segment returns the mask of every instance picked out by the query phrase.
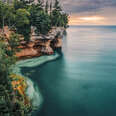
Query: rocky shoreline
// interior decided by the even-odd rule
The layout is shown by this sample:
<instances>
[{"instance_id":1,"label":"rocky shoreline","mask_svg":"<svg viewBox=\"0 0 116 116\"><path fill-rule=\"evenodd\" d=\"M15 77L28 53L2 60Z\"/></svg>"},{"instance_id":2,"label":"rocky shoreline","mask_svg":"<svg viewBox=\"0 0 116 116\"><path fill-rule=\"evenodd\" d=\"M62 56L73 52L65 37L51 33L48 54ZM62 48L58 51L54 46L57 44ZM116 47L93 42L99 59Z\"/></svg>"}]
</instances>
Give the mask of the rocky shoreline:
<instances>
[{"instance_id":1,"label":"rocky shoreline","mask_svg":"<svg viewBox=\"0 0 116 116\"><path fill-rule=\"evenodd\" d=\"M44 100L44 98L43 98L39 89L36 83L34 82L27 76L23 73L22 74L22 70L21 72L22 68L27 67L27 68L31 68L42 65L42 64L55 60L60 57L60 54L58 53L56 53L52 55L46 55L34 58L23 60L18 61L14 67L13 69L13 73L22 77L23 77L24 81L25 80L27 88L26 87L25 93L26 95L29 99L31 104L32 112L39 109L40 111L43 102Z\"/></svg>"},{"instance_id":2,"label":"rocky shoreline","mask_svg":"<svg viewBox=\"0 0 116 116\"><path fill-rule=\"evenodd\" d=\"M18 91L19 94L23 100L23 102L19 101L16 99L19 103L19 104L23 104L21 106L22 108L24 104L24 110L26 110L28 109L33 111L34 108L39 107L40 109L43 99L39 90L35 83L30 79L21 73L21 68L26 67L33 67L38 66L49 61L51 61L57 59L60 55L54 52L59 51L61 51L62 45L62 40L63 34L65 30L63 27L53 27L47 35L37 35L35 34L33 28L31 32L31 37L29 42L24 41L24 39L21 35L20 38L20 44L19 48L21 48L21 50L20 51L16 53L16 55L20 61L19 61L15 64L17 65L13 67L13 74L14 74L12 82L12 86L14 90L14 91ZM6 26L4 29L4 38L5 36L8 40L10 38L10 34L14 31L8 30L10 29ZM23 109L22 112L24 115ZM0 35L2 35L1 32ZM6 41L5 41L6 43L8 42ZM25 105L26 103L26 107ZM35 57L37 58L34 58ZM23 60L24 59L26 60ZM15 93L14 94L15 96ZM27 107L28 106L30 107Z\"/></svg>"},{"instance_id":3,"label":"rocky shoreline","mask_svg":"<svg viewBox=\"0 0 116 116\"><path fill-rule=\"evenodd\" d=\"M65 30L65 29L61 27L62 28L56 28L54 27L46 36L42 35L38 36L34 34L32 34L31 39L28 43L25 43L23 40L20 47L21 49L21 51L15 54L20 60L21 61L17 62L15 67L13 71L13 73L14 73L23 77L24 77L25 80L27 85L27 88L25 92L26 94L29 98L32 104L32 111L36 108L41 108L41 105L43 101L43 99L38 87L37 86L32 80L21 73L21 68L26 67L33 67L38 66L47 62L57 59L60 55L58 53L54 53L57 51L61 51L62 45L62 40L63 34ZM35 57L37 58L34 58ZM24 59L26 60L23 60Z\"/></svg>"},{"instance_id":4,"label":"rocky shoreline","mask_svg":"<svg viewBox=\"0 0 116 116\"><path fill-rule=\"evenodd\" d=\"M55 50L61 49L62 45L62 40L63 34L65 30L64 28L60 27L53 27L47 35L36 35L32 29L31 38L30 40L27 44L25 41L21 41L21 45L18 47L21 48L21 51L17 53L16 54L16 55L19 59L37 57L44 55L50 55L54 54Z\"/></svg>"},{"instance_id":5,"label":"rocky shoreline","mask_svg":"<svg viewBox=\"0 0 116 116\"><path fill-rule=\"evenodd\" d=\"M63 33L65 32L65 28L63 27L52 27L52 28L48 33L47 35L43 35L41 34L37 35L35 32L35 31L34 27L32 27L30 35L30 40L28 42L23 39L25 38L21 35L19 35L20 37L20 44L19 49L20 47L20 53L19 50L16 54L16 56L20 59L25 59L29 58L38 57L44 55L50 55L54 54L55 50L61 49L62 47L62 41ZM9 29L8 26L5 26L4 28L4 37L8 39L7 40L11 37L10 36L14 31ZM0 35L3 35L2 32L2 30L0 30Z\"/></svg>"}]
</instances>

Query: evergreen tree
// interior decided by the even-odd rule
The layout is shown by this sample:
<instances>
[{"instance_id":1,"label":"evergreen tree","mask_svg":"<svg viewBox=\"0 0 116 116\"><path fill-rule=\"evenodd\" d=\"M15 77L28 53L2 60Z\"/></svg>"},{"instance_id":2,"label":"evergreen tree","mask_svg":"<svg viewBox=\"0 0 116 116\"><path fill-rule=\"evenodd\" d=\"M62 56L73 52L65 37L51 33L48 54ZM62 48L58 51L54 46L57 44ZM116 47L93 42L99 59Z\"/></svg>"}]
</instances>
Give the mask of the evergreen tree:
<instances>
[{"instance_id":1,"label":"evergreen tree","mask_svg":"<svg viewBox=\"0 0 116 116\"><path fill-rule=\"evenodd\" d=\"M36 27L36 33L41 34L47 34L51 27L51 22L50 17L48 13L48 1L46 2L46 6L44 11L43 4L40 0L39 1L39 3L35 5L35 4L32 5L30 9L31 19L31 25L35 27Z\"/></svg>"},{"instance_id":2,"label":"evergreen tree","mask_svg":"<svg viewBox=\"0 0 116 116\"><path fill-rule=\"evenodd\" d=\"M16 27L17 31L16 29L17 33L18 33L23 35L25 40L28 42L30 37L31 28L30 21L29 16L30 18L30 13L25 9L18 9L16 12Z\"/></svg>"},{"instance_id":3,"label":"evergreen tree","mask_svg":"<svg viewBox=\"0 0 116 116\"><path fill-rule=\"evenodd\" d=\"M9 77L11 70L11 65L13 65L16 61L16 59L14 55L15 54L15 50L17 49L18 42L16 41L18 38L16 39L14 38L18 36L14 34L10 36L10 38L7 44L6 44L5 40L7 41L8 39L4 38L6 37L0 37L0 114L1 116L10 115L8 116L12 115L16 115L14 113L18 112L17 111L13 111L14 107L15 109L15 103L13 106L13 98L16 96L13 96L13 89L11 85L11 81ZM9 54L9 52L11 53L12 51L12 54ZM21 114L20 112L19 116ZM16 109L19 110L21 109Z\"/></svg>"},{"instance_id":4,"label":"evergreen tree","mask_svg":"<svg viewBox=\"0 0 116 116\"><path fill-rule=\"evenodd\" d=\"M27 6L27 2L26 2L23 0L18 1L20 0L15 0L13 1L14 9L17 10L21 8L22 9L23 8L24 10Z\"/></svg>"},{"instance_id":5,"label":"evergreen tree","mask_svg":"<svg viewBox=\"0 0 116 116\"><path fill-rule=\"evenodd\" d=\"M48 5L48 0L46 2L45 8L45 12L48 13L49 3Z\"/></svg>"},{"instance_id":6,"label":"evergreen tree","mask_svg":"<svg viewBox=\"0 0 116 116\"><path fill-rule=\"evenodd\" d=\"M33 3L33 0L28 2L24 0L13 0L15 1L11 4L9 4L9 1L6 3L5 3L0 0L0 30L1 28L4 32L4 26L9 26L9 28L13 28L16 31L10 35L10 38L5 38L5 36L2 36L2 38L0 34L0 116L4 116L6 115L10 116L10 115L14 116L18 114L21 116L21 105L18 103L16 103L12 105L13 97L12 92L13 94L13 91L9 77L11 71L11 67L16 61L15 53L19 51L20 50L18 47L20 44L20 42L18 34L20 34L24 36L25 41L29 41L31 30L31 26L37 27L36 28L36 33L39 34L47 34L52 27L52 26L59 27L65 27L66 29L68 22L68 15L65 13L63 13L59 2L58 0L55 0L54 6L51 1L50 5L49 7L48 0L46 2L45 9L44 6L43 0L38 0L38 3L36 4ZM22 112L28 112L23 109ZM50 15L48 12L49 8L50 10ZM4 112L6 113L7 111L7 114L4 114Z\"/></svg>"},{"instance_id":7,"label":"evergreen tree","mask_svg":"<svg viewBox=\"0 0 116 116\"><path fill-rule=\"evenodd\" d=\"M68 15L67 14L62 12L62 9L58 0L55 0L55 3L53 8L54 8L52 11L51 15L52 25L53 26L61 27L65 27L66 29L68 22Z\"/></svg>"},{"instance_id":8,"label":"evergreen tree","mask_svg":"<svg viewBox=\"0 0 116 116\"><path fill-rule=\"evenodd\" d=\"M50 3L50 15L51 17L52 9L52 0Z\"/></svg>"},{"instance_id":9,"label":"evergreen tree","mask_svg":"<svg viewBox=\"0 0 116 116\"><path fill-rule=\"evenodd\" d=\"M34 26L38 29L36 29L36 33L41 34L47 34L51 27L50 23L51 25L51 21L50 18L48 14L44 13L44 11L36 14L35 22Z\"/></svg>"},{"instance_id":10,"label":"evergreen tree","mask_svg":"<svg viewBox=\"0 0 116 116\"><path fill-rule=\"evenodd\" d=\"M12 33L9 39L8 39L3 36L0 37L0 116L17 116L15 115L21 116L25 116L23 115L27 116L29 112L31 109L31 107L28 107L24 108L24 105L21 104L19 99L17 98L19 98L18 93L15 93L12 87L11 82L10 76L11 72L11 66L16 63L16 59L15 54L17 50L18 52L19 40L19 36L17 34L13 33Z\"/></svg>"},{"instance_id":11,"label":"evergreen tree","mask_svg":"<svg viewBox=\"0 0 116 116\"><path fill-rule=\"evenodd\" d=\"M0 20L1 24L0 22L0 27L4 28L5 24L6 26L6 21L8 18L9 11L9 7L6 3L5 5L1 0L0 3Z\"/></svg>"},{"instance_id":12,"label":"evergreen tree","mask_svg":"<svg viewBox=\"0 0 116 116\"><path fill-rule=\"evenodd\" d=\"M41 7L43 10L44 5L44 1L42 0L38 0L38 1L37 5Z\"/></svg>"},{"instance_id":13,"label":"evergreen tree","mask_svg":"<svg viewBox=\"0 0 116 116\"><path fill-rule=\"evenodd\" d=\"M60 4L58 0L55 0L55 3L53 8L58 11L62 11Z\"/></svg>"}]
</instances>

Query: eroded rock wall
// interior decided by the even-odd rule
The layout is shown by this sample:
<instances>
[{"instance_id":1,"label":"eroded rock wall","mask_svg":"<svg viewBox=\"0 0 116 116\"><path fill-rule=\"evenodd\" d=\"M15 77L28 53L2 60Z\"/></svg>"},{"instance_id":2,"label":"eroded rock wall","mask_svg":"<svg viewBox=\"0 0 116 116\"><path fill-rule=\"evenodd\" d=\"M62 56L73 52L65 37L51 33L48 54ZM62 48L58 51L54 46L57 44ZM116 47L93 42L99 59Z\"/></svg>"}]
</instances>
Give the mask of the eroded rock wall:
<instances>
[{"instance_id":1,"label":"eroded rock wall","mask_svg":"<svg viewBox=\"0 0 116 116\"><path fill-rule=\"evenodd\" d=\"M62 39L64 30L65 29L61 27L57 28L54 27L54 29L53 27L47 35L36 35L34 32L35 31L31 31L33 32L31 38L29 43L22 42L22 45L19 47L23 49L15 55L18 56L20 58L35 57L45 55L49 55L54 54L54 51L58 49L61 49L62 45Z\"/></svg>"},{"instance_id":2,"label":"eroded rock wall","mask_svg":"<svg viewBox=\"0 0 116 116\"><path fill-rule=\"evenodd\" d=\"M19 48L21 48L20 52L18 52L17 51L16 56L21 59L24 58L28 58L40 56L45 55L49 55L54 54L54 51L58 49L58 50L61 49L62 45L62 41L63 33L65 29L62 27L53 27L49 32L47 35L37 35L34 30L36 28L32 27L31 36L30 41L27 43L21 35L21 39L20 37L21 42ZM3 33L4 35L8 40L10 36L10 34L14 31L9 30L8 26L4 27L4 34L0 28L0 34L2 37Z\"/></svg>"}]
</instances>

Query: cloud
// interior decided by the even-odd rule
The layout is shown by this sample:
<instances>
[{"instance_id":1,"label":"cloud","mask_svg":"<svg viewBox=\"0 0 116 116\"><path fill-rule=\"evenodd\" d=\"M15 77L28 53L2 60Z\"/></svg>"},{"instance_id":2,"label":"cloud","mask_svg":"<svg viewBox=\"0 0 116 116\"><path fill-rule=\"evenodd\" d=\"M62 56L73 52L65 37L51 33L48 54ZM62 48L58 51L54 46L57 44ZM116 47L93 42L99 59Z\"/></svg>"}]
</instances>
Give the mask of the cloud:
<instances>
[{"instance_id":1,"label":"cloud","mask_svg":"<svg viewBox=\"0 0 116 116\"><path fill-rule=\"evenodd\" d=\"M113 12L116 11L116 0L60 0L61 2L61 4L64 10L71 15L71 17L73 20L73 22L77 22L79 23L79 22L83 23L83 21L79 20L78 22L77 20L78 17L89 16L101 16L105 18L104 22L103 19L100 23L99 21L99 24L107 24L111 25L115 24L116 26L116 13ZM75 17L75 21L74 19Z\"/></svg>"},{"instance_id":2,"label":"cloud","mask_svg":"<svg viewBox=\"0 0 116 116\"><path fill-rule=\"evenodd\" d=\"M95 12L101 9L101 8L108 7L116 7L116 0L59 0L61 1L64 8L64 10L65 10L70 13L76 13L74 12L78 13L83 12L88 12L86 11L90 12L94 12L93 11Z\"/></svg>"}]
</instances>

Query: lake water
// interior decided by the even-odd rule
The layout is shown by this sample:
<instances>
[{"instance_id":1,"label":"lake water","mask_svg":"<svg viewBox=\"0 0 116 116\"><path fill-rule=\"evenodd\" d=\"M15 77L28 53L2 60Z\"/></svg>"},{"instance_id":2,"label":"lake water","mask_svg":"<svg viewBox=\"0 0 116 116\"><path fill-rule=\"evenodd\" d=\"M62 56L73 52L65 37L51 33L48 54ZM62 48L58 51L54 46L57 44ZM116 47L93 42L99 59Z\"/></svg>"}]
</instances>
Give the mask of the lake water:
<instances>
[{"instance_id":1,"label":"lake water","mask_svg":"<svg viewBox=\"0 0 116 116\"><path fill-rule=\"evenodd\" d=\"M37 66L32 68L24 68L22 73L32 72L30 76L29 76L39 87L44 100L42 107L38 111L33 114L33 116L116 116L116 27L114 26L70 26L67 30L67 34L63 40L63 50L62 48L63 55L58 59L54 61L45 64L41 66Z\"/></svg>"}]
</instances>

